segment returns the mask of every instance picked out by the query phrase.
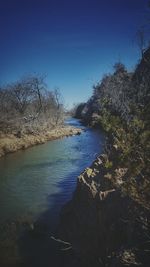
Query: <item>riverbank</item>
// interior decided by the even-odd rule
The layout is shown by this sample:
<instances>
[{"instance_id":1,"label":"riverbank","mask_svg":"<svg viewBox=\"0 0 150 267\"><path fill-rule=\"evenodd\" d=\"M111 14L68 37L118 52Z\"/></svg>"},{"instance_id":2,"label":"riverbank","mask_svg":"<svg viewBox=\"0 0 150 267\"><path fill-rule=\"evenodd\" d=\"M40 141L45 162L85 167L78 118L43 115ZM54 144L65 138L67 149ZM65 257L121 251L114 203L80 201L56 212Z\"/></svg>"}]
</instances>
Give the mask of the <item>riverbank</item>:
<instances>
[{"instance_id":1,"label":"riverbank","mask_svg":"<svg viewBox=\"0 0 150 267\"><path fill-rule=\"evenodd\" d=\"M65 137L69 137L69 136L81 134L82 130L80 128L76 128L71 126L62 126L64 127L59 127L52 130L48 130L44 132L37 133L31 134L25 134L20 137L15 136L17 135L11 134L1 134L0 137L0 157L1 157L9 153L15 152L22 149L26 149L27 148L35 145L42 144L48 141L54 140Z\"/></svg>"},{"instance_id":2,"label":"riverbank","mask_svg":"<svg viewBox=\"0 0 150 267\"><path fill-rule=\"evenodd\" d=\"M93 267L114 267L137 266L148 267L150 260L150 180L149 175L150 171L149 164L150 135L149 120L150 109L149 100L150 94L149 90L150 78L150 47L145 51L141 60L133 73L127 71L125 66L119 63L114 65L114 73L104 76L101 82L94 86L94 91L92 96L87 103L79 105L76 112L77 118L83 119L88 125L100 127L106 131L107 137L105 144L104 155L100 155L78 178L77 186L72 200L63 209L57 238L67 241L76 257L76 264L71 263L67 266Z\"/></svg>"},{"instance_id":3,"label":"riverbank","mask_svg":"<svg viewBox=\"0 0 150 267\"><path fill-rule=\"evenodd\" d=\"M85 169L83 173L78 177L76 189L72 200L65 205L62 211L57 234L59 239L67 241L70 245L70 249L74 255L74 258L68 259L66 261L70 260L69 266L93 267L111 267L140 266L147 267L149 262L149 240L148 236L149 228L149 210L145 208L128 195L122 193L121 186L126 176L126 169L122 168L116 169L116 175L118 183L114 183L112 176L113 172L108 170L107 163L107 158L105 154L97 157L90 167Z\"/></svg>"}]
</instances>

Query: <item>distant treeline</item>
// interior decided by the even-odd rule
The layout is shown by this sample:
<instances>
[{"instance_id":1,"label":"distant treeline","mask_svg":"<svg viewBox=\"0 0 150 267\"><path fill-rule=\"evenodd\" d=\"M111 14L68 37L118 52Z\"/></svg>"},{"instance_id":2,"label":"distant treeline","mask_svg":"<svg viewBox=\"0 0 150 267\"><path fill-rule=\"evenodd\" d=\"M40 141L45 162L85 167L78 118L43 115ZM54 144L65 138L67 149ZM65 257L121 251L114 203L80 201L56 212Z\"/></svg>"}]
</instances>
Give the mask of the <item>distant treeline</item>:
<instances>
[{"instance_id":1,"label":"distant treeline","mask_svg":"<svg viewBox=\"0 0 150 267\"><path fill-rule=\"evenodd\" d=\"M52 91L48 90L43 77L39 76L29 76L16 82L0 88L0 132L5 133L15 133L19 136L23 133L32 133L55 127L56 126L63 123L63 104L62 97L58 89Z\"/></svg>"}]
</instances>

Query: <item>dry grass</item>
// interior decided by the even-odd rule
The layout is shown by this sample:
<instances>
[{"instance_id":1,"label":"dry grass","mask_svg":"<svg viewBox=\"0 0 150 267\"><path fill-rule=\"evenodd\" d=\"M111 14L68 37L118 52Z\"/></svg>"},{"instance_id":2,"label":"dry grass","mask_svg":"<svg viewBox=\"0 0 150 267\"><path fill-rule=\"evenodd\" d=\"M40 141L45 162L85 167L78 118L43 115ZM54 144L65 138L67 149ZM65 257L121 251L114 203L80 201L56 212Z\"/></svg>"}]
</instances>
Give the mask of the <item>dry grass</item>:
<instances>
[{"instance_id":1,"label":"dry grass","mask_svg":"<svg viewBox=\"0 0 150 267\"><path fill-rule=\"evenodd\" d=\"M81 133L81 129L75 128L69 126L69 127L56 128L56 129L43 132L41 132L35 135L31 134L25 134L20 138L19 138L12 134L6 134L8 135L1 134L0 137L0 157L6 155L6 154L14 152L21 149L25 149L34 145L45 143L46 141L53 140L69 136L79 134Z\"/></svg>"}]
</instances>

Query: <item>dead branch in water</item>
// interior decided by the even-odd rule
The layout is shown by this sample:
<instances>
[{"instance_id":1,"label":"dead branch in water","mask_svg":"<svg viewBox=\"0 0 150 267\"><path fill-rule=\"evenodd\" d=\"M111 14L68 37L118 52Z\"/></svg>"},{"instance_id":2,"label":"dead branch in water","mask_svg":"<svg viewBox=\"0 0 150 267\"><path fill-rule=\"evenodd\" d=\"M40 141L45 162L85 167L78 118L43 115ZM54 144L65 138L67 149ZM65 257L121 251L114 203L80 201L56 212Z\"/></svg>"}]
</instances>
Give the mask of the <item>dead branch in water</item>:
<instances>
[{"instance_id":1,"label":"dead branch in water","mask_svg":"<svg viewBox=\"0 0 150 267\"><path fill-rule=\"evenodd\" d=\"M60 239L57 239L53 236L51 236L51 240L52 239L57 242L62 243L66 245L71 245L71 243L64 241Z\"/></svg>"}]
</instances>

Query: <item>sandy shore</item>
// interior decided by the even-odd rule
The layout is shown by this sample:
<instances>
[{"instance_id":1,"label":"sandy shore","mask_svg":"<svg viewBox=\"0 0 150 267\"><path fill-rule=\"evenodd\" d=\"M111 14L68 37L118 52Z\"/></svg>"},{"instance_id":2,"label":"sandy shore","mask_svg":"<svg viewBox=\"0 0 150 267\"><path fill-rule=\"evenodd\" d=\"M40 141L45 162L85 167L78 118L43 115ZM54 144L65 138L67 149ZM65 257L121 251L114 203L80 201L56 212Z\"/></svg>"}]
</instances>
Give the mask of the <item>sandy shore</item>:
<instances>
[{"instance_id":1,"label":"sandy shore","mask_svg":"<svg viewBox=\"0 0 150 267\"><path fill-rule=\"evenodd\" d=\"M9 153L11 153L21 149L25 149L27 148L35 145L44 143L48 141L57 139L70 136L75 135L81 134L82 130L78 128L76 128L69 126L58 128L56 128L52 130L48 130L44 132L36 134L33 135L33 134L24 135L20 138L19 138L12 134L5 135L1 135L0 138L0 157L1 157Z\"/></svg>"}]
</instances>

